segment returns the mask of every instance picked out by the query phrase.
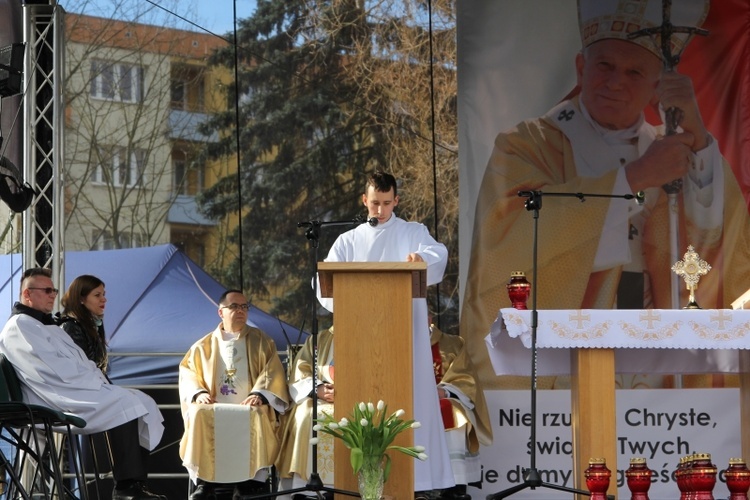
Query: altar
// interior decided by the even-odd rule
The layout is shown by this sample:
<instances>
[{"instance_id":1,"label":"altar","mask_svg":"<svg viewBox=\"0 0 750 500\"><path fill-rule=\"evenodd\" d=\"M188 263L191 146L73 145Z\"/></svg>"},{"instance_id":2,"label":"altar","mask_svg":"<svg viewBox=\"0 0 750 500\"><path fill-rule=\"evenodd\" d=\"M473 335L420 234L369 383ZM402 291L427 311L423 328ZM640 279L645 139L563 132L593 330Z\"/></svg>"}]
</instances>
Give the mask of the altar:
<instances>
[{"instance_id":1,"label":"altar","mask_svg":"<svg viewBox=\"0 0 750 500\"><path fill-rule=\"evenodd\" d=\"M576 486L585 489L583 474L590 458L606 458L609 469L617 470L615 391L615 373L687 374L692 373L740 373L742 422L750 417L750 310L723 310L538 310L537 339L537 376L571 374L571 402L574 452L573 456ZM508 308L499 310L498 316L485 340L494 370L499 375L531 375L531 311ZM744 457L750 457L750 429L742 428L742 448Z\"/></svg>"}]
</instances>

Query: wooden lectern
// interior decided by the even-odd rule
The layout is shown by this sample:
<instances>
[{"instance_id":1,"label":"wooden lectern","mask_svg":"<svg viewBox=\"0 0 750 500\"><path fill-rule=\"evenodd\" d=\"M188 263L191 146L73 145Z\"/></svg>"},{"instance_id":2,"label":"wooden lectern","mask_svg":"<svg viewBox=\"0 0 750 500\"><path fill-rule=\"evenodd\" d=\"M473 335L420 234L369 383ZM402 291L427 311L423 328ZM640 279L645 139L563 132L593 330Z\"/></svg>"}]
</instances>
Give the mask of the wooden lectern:
<instances>
[{"instance_id":1,"label":"wooden lectern","mask_svg":"<svg viewBox=\"0 0 750 500\"><path fill-rule=\"evenodd\" d=\"M375 405L380 399L387 403L389 412L404 409L407 418L414 418L413 397L413 378L412 299L426 297L426 264L397 262L321 262L318 266L321 296L334 298L335 359L336 372L335 385L335 416L337 420L350 415L355 403L372 401ZM390 476L383 493L399 500L411 500L414 492L414 459L399 452L390 452L392 467ZM357 492L357 480L351 469L348 449L336 438L334 446L334 488ZM413 446L413 430L401 433L394 443L404 446Z\"/></svg>"}]
</instances>

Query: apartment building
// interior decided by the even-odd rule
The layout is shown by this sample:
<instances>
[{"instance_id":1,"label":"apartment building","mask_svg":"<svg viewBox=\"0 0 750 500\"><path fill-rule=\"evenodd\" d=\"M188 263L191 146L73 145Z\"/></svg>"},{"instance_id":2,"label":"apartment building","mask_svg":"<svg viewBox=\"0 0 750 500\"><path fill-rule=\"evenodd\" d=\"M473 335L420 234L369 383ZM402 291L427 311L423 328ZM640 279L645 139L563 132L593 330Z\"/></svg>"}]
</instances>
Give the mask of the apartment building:
<instances>
[{"instance_id":1,"label":"apartment building","mask_svg":"<svg viewBox=\"0 0 750 500\"><path fill-rule=\"evenodd\" d=\"M231 73L207 66L210 55L227 42L212 35L151 25L126 22L68 13L65 24L65 141L64 145L65 219L65 249L70 250L88 250L148 246L172 242L201 265L220 267L227 250L225 235L231 221L214 221L201 216L196 203L196 195L236 168L235 160L207 161L200 159L207 144L218 139L216 134L206 135L199 129L211 113L227 107L227 85L231 84Z\"/></svg>"}]
</instances>

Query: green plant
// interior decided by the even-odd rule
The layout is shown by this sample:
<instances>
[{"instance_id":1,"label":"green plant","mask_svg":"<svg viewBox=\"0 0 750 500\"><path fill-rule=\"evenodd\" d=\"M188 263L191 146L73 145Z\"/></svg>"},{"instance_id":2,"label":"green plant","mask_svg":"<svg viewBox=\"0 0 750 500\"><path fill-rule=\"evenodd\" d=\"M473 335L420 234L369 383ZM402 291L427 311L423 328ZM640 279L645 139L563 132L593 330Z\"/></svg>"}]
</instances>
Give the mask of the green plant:
<instances>
[{"instance_id":1,"label":"green plant","mask_svg":"<svg viewBox=\"0 0 750 500\"><path fill-rule=\"evenodd\" d=\"M388 451L395 450L423 461L427 459L423 446L404 447L391 444L395 438L402 432L410 428L418 428L421 424L414 420L405 420L401 418L405 413L401 408L388 416L387 411L387 405L381 400L375 405L371 402L366 403L362 402L356 404L349 418L344 417L340 421L336 421L333 416L323 411L324 417L319 419L314 427L316 431L326 433L342 440L346 447L350 449L350 463L355 474L361 470L366 460L385 461L384 468L384 478L387 482L390 473L391 461ZM317 438L313 438L312 444L317 444Z\"/></svg>"}]
</instances>

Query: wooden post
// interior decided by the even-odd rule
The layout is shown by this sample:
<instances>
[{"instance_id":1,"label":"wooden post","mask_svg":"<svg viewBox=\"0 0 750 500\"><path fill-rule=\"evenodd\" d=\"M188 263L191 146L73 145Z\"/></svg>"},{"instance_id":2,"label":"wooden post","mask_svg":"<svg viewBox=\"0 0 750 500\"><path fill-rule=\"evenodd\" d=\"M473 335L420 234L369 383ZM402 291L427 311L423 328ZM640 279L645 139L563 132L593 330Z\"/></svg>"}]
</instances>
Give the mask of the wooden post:
<instances>
[{"instance_id":1,"label":"wooden post","mask_svg":"<svg viewBox=\"0 0 750 500\"><path fill-rule=\"evenodd\" d=\"M584 474L590 458L605 458L607 467L612 471L612 478L607 494L617 496L617 452L615 378L614 349L596 348L598 349L571 349L571 400L575 487L587 491Z\"/></svg>"},{"instance_id":2,"label":"wooden post","mask_svg":"<svg viewBox=\"0 0 750 500\"><path fill-rule=\"evenodd\" d=\"M426 291L426 263L320 262L319 269L321 297L334 297L335 358L336 371L335 396L335 418L348 417L355 403L382 400L388 404L389 410L404 409L408 418L413 418L413 378L412 299L425 297ZM397 500L411 500L414 492L414 459L397 452L390 454L393 462L390 476L383 493ZM352 471L349 459L349 451L340 440L334 440L334 488L357 492L357 480ZM394 443L406 446L413 445L413 430L400 434Z\"/></svg>"}]
</instances>

